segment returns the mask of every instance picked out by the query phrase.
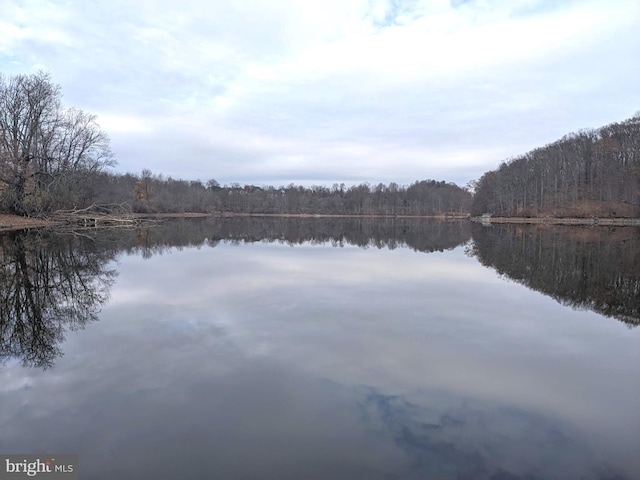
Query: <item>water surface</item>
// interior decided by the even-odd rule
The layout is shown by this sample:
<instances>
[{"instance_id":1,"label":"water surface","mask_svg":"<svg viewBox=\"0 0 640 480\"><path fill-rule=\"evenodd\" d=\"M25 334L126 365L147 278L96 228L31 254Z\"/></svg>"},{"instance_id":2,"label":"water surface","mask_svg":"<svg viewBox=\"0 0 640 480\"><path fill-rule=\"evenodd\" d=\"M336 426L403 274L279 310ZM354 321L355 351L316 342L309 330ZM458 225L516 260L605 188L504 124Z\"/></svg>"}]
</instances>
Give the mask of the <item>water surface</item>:
<instances>
[{"instance_id":1,"label":"water surface","mask_svg":"<svg viewBox=\"0 0 640 480\"><path fill-rule=\"evenodd\" d=\"M638 230L473 228L469 224L392 219L377 222L357 220L208 219L172 222L154 229L67 235L13 233L2 237L2 366L0 370L0 451L7 453L78 453L82 478L249 478L618 479L640 478L640 333L637 327Z\"/></svg>"}]
</instances>

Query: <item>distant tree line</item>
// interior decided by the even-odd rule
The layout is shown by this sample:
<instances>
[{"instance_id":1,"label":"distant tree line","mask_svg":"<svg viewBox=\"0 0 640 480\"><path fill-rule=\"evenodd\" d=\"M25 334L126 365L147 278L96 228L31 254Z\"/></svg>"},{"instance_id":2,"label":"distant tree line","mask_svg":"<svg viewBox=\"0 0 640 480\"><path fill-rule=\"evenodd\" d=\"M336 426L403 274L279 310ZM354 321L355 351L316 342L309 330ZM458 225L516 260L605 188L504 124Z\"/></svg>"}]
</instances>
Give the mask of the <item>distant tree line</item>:
<instances>
[{"instance_id":1,"label":"distant tree line","mask_svg":"<svg viewBox=\"0 0 640 480\"><path fill-rule=\"evenodd\" d=\"M226 186L219 185L217 181L211 180L205 184L198 181L190 182L154 175L145 169L140 177L112 178L110 183L117 183L122 180L132 182L135 196L132 200L137 212L237 212L257 214L340 214L367 215L463 215L469 212L472 196L470 192L451 183L432 180L418 181L406 187L394 183L372 186L366 183L347 187L343 184L334 184L331 188L323 186L297 186L293 184L277 187L233 184Z\"/></svg>"},{"instance_id":2,"label":"distant tree line","mask_svg":"<svg viewBox=\"0 0 640 480\"><path fill-rule=\"evenodd\" d=\"M471 212L474 216L488 213L500 216L617 217L637 217L640 213L640 112L633 117L620 123L614 123L598 129L584 130L570 134L553 143L502 163L498 169L484 174L477 183Z\"/></svg>"},{"instance_id":3,"label":"distant tree line","mask_svg":"<svg viewBox=\"0 0 640 480\"><path fill-rule=\"evenodd\" d=\"M222 186L215 179L207 182L182 180L155 174L146 168L139 174L115 174L108 172L96 172L85 176L82 186L84 202L75 206L89 205L93 203L106 204L127 203L138 213L175 213L190 212L213 213L288 214L379 215L467 215L473 198L470 192L452 183L432 180L419 181L405 187L394 183L372 186L366 183L347 187L343 184L334 184L331 188L323 186L298 186L293 184L278 187L234 184Z\"/></svg>"},{"instance_id":4,"label":"distant tree line","mask_svg":"<svg viewBox=\"0 0 640 480\"><path fill-rule=\"evenodd\" d=\"M115 164L107 135L99 129L95 117L82 111L62 106L60 87L52 83L49 74L40 73L30 75L0 76L0 210L23 215L48 215L55 211L81 209L96 204L128 205L133 211L146 213L183 212L278 214L380 215L480 215L486 213L503 216L587 216L636 217L640 215L640 114L620 123L614 123L596 130L584 130L568 135L553 143L502 163L498 169L485 173L475 184L475 194L452 183L432 180L417 181L405 187L395 183L372 185L295 186L220 185L215 179L205 182L165 178L146 169L139 174L113 174L106 169Z\"/></svg>"}]
</instances>

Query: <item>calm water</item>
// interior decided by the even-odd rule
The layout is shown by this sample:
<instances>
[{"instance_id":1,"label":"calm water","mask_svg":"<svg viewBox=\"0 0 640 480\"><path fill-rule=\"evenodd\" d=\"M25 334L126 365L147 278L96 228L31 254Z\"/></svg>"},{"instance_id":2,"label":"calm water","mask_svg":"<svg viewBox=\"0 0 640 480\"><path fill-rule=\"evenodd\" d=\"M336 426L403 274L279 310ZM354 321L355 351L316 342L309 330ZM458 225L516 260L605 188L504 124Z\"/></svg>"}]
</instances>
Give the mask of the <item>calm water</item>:
<instances>
[{"instance_id":1,"label":"calm water","mask_svg":"<svg viewBox=\"0 0 640 480\"><path fill-rule=\"evenodd\" d=\"M135 231L58 235L17 233L1 236L0 453L78 453L81 479L617 479L640 479L640 327L640 236L639 229L498 227L416 220L204 220L168 222L160 227Z\"/></svg>"}]
</instances>

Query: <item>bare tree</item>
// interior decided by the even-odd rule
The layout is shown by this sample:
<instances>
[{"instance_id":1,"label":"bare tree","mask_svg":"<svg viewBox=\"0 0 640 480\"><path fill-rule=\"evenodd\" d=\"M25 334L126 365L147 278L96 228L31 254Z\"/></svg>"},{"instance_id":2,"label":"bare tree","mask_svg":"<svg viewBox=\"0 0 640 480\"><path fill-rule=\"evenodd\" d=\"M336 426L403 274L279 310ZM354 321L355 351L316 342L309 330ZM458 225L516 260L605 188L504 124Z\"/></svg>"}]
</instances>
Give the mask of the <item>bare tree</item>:
<instances>
[{"instance_id":1,"label":"bare tree","mask_svg":"<svg viewBox=\"0 0 640 480\"><path fill-rule=\"evenodd\" d=\"M62 108L60 100L61 96L60 87L52 83L50 75L43 72L30 75L0 76L0 199L3 207L17 214L30 214L48 209L55 204L68 206L79 201L83 194L82 175L100 170L115 163L109 147L109 139L96 123L96 118L80 110Z\"/></svg>"}]
</instances>

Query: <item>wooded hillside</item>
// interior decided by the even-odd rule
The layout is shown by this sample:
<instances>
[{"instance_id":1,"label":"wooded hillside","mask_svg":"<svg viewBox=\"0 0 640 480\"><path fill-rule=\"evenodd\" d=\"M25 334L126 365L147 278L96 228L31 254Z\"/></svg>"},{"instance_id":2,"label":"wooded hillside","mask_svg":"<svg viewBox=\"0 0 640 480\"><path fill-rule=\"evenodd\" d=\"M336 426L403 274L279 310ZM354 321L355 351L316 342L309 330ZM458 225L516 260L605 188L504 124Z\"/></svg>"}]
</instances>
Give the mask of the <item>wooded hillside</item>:
<instances>
[{"instance_id":1,"label":"wooded hillside","mask_svg":"<svg viewBox=\"0 0 640 480\"><path fill-rule=\"evenodd\" d=\"M622 123L614 123L598 129L584 130L567 135L558 141L502 163L498 169L484 174L478 182L472 206L472 215L492 214L497 216L616 217L636 217L640 215L640 113Z\"/></svg>"}]
</instances>

